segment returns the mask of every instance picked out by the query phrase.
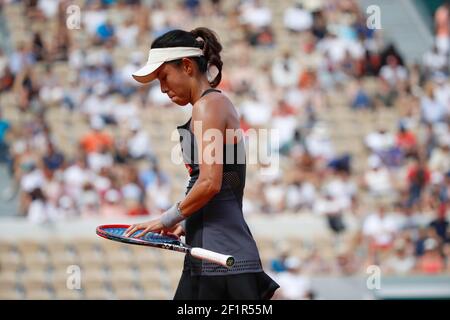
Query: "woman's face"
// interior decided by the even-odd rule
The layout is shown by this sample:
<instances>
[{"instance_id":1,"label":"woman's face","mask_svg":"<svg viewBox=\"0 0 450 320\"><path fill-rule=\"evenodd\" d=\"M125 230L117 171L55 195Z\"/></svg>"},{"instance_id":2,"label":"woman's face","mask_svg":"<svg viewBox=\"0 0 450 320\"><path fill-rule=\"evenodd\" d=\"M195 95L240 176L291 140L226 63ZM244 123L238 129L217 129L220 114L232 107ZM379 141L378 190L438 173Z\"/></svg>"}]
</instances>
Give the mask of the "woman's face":
<instances>
[{"instance_id":1,"label":"woman's face","mask_svg":"<svg viewBox=\"0 0 450 320\"><path fill-rule=\"evenodd\" d=\"M171 101L179 105L183 106L189 103L191 99L191 93L189 84L192 78L193 69L192 63L186 62L184 58L180 66L172 63L166 63L161 66L158 71L157 77L160 82L161 92L167 94Z\"/></svg>"}]
</instances>

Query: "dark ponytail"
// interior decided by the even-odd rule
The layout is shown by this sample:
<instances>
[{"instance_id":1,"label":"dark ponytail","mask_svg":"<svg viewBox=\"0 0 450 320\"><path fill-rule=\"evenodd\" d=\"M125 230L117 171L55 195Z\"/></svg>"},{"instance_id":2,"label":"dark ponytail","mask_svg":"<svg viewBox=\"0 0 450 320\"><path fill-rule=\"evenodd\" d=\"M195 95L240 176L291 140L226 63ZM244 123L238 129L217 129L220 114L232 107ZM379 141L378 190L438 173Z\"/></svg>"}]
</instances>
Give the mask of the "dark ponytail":
<instances>
[{"instance_id":1,"label":"dark ponytail","mask_svg":"<svg viewBox=\"0 0 450 320\"><path fill-rule=\"evenodd\" d=\"M222 47L215 33L210 29L203 27L199 27L189 32L181 30L173 30L166 33L154 40L150 48L186 47L196 47L201 48L204 52L204 56L198 57L191 57L197 64L200 72L206 73L208 66L208 64L215 65L219 71L217 75L209 84L213 87L217 87L221 81L222 75L222 69L223 63L221 59L220 54ZM172 62L179 64L181 60L177 60ZM198 40L197 38L202 38Z\"/></svg>"},{"instance_id":2,"label":"dark ponytail","mask_svg":"<svg viewBox=\"0 0 450 320\"><path fill-rule=\"evenodd\" d=\"M199 37L203 40L203 49L205 57L209 64L215 65L218 68L219 72L215 78L210 83L212 87L217 87L221 80L222 76L222 69L223 63L221 59L220 54L222 47L215 33L211 30L204 27L200 27L190 31L192 32L189 33L193 34L196 39Z\"/></svg>"}]
</instances>

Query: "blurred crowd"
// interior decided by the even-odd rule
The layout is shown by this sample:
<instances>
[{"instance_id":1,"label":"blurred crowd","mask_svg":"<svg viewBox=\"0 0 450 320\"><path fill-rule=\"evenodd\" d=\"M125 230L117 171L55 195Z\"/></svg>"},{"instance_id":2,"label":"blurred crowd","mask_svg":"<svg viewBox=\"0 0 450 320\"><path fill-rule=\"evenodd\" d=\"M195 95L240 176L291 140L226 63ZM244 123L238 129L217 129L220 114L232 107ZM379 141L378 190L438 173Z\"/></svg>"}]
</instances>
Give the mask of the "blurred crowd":
<instances>
[{"instance_id":1,"label":"blurred crowd","mask_svg":"<svg viewBox=\"0 0 450 320\"><path fill-rule=\"evenodd\" d=\"M408 65L395 45L384 41L382 31L367 28L365 14L354 0L319 0L283 1L282 30L275 26L273 7L267 1L253 0L234 1L235 5L219 0L204 1L188 0L172 2L153 0L81 0L81 26L76 32L66 26L66 8L73 2L65 0L23 0L23 16L29 25L51 21L57 25L54 36L46 37L43 31L30 29L29 36L15 43L11 53L0 51L0 94L13 93L20 118L17 124L3 116L0 104L0 161L8 166L13 183L2 195L6 201L18 194L20 198L18 212L35 223L85 216L157 215L170 206L174 181L170 180L170 172L162 171L149 134L143 127L142 113L152 113L152 108L174 108L169 99L160 92L158 83L140 87L130 76L145 60L145 53L152 39L174 28L189 29L207 21L218 21L229 34L219 33L225 49L223 79L219 86L234 102L241 116L241 129L273 128L278 130L282 168L279 174L270 176L258 174L265 169L262 165L247 175L244 214L311 213L324 218L334 239L335 253L332 262L326 261L314 247L304 261L284 253L272 271L280 273L307 269L314 273L326 272L357 273L363 266L375 263L394 273L422 272L435 273L450 271L448 213L450 190L450 159L449 4L442 5L435 13L435 45L426 52L422 60ZM354 168L354 154L336 152L329 126L322 117L335 108L335 96L344 97L344 105L350 112L371 114L396 111L396 131L391 131L383 122L363 138L365 165L361 171ZM75 156L65 154L46 114L50 108L60 108L69 115L81 115L90 128L77 142ZM350 232L345 218L348 214L358 221L357 231L346 243L342 240ZM66 65L70 71L64 79L54 71L55 65ZM15 6L17 1L8 0L2 6ZM121 134L110 135L110 127ZM119 63L117 52L125 53ZM305 288L305 297L313 294ZM273 58L258 60L257 56Z\"/></svg>"}]
</instances>

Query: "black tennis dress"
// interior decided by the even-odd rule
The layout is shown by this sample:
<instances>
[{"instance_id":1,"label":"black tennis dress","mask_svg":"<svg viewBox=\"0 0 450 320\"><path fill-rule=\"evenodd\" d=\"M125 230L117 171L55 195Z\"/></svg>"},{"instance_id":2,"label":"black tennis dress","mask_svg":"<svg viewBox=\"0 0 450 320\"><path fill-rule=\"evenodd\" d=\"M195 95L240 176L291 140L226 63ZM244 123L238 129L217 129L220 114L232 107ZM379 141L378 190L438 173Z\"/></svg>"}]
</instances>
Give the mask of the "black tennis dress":
<instances>
[{"instance_id":1,"label":"black tennis dress","mask_svg":"<svg viewBox=\"0 0 450 320\"><path fill-rule=\"evenodd\" d=\"M185 232L186 243L191 246L202 248L225 254L233 255L235 259L235 265L229 269L222 266L195 258L188 254L185 258L183 272L175 294L174 299L181 299L185 300L198 299L202 300L211 299L270 299L279 286L263 270L257 247L249 228L243 216L242 203L246 172L245 153L245 146L242 140L235 144L224 144L223 155L223 178L221 190L203 207L186 219ZM199 176L199 167L196 141L190 128L191 118L186 124L177 127L180 135L180 142L185 164L188 169L190 177L186 193L187 195ZM221 92L215 89L208 89L201 95L203 96L211 92Z\"/></svg>"}]
</instances>

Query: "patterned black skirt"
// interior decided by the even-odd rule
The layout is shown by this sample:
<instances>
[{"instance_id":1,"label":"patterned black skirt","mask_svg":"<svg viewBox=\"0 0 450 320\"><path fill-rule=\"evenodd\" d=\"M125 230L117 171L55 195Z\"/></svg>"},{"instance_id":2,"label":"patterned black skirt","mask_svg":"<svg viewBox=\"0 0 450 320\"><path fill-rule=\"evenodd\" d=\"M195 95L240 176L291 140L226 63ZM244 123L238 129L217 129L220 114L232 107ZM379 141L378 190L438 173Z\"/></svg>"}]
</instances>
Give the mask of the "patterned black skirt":
<instances>
[{"instance_id":1,"label":"patterned black skirt","mask_svg":"<svg viewBox=\"0 0 450 320\"><path fill-rule=\"evenodd\" d=\"M248 273L212 276L202 275L193 275L188 271L183 271L173 300L267 300L271 299L274 293L280 286L275 281L264 272Z\"/></svg>"}]
</instances>

